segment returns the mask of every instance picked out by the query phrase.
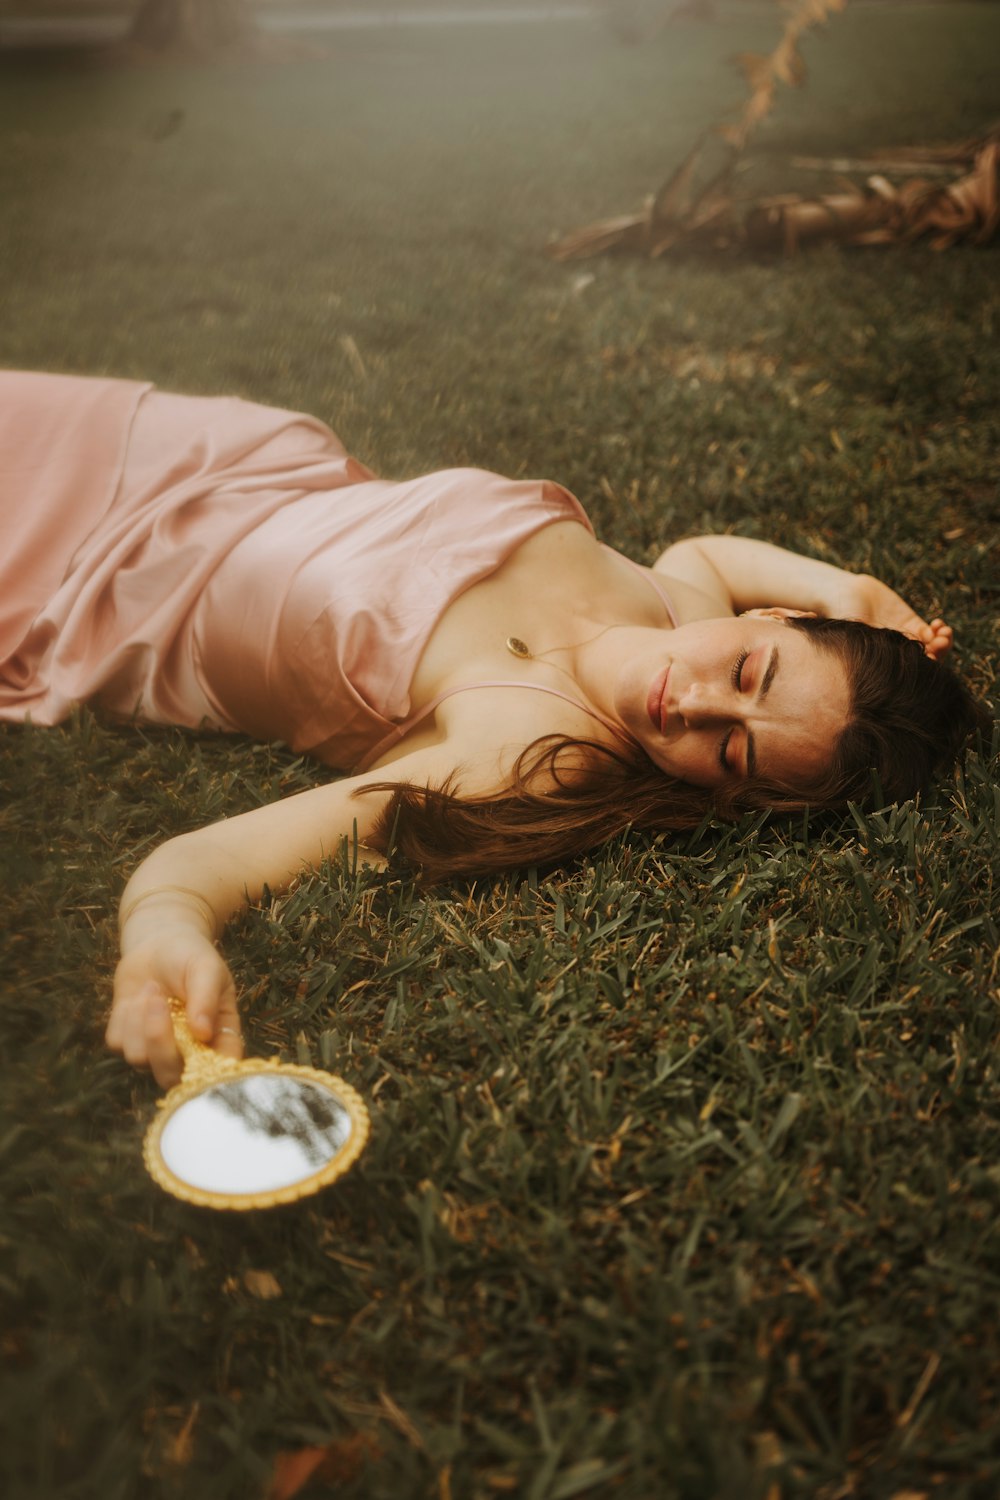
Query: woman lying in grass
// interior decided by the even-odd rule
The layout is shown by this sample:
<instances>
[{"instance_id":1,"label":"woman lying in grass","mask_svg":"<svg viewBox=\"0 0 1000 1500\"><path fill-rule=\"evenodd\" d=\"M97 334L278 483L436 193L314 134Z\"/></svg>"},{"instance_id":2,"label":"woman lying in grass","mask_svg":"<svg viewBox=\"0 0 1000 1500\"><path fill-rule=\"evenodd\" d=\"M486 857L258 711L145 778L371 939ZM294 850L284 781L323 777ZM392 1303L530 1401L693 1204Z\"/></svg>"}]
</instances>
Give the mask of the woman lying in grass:
<instances>
[{"instance_id":1,"label":"woman lying in grass","mask_svg":"<svg viewBox=\"0 0 1000 1500\"><path fill-rule=\"evenodd\" d=\"M169 396L132 382L0 373L0 467L5 573L0 620L0 717L54 724L82 700L146 720L243 732L288 743L350 773L346 778L165 842L138 867L121 900L122 950L107 1041L166 1085L180 1070L164 998L184 996L195 1033L230 1055L241 1051L235 989L214 940L234 911L316 866L347 837L377 852L393 844L430 877L493 871L575 855L624 829L689 829L712 808L725 817L756 808L832 807L867 795L874 769L887 799L908 798L957 751L981 715L970 693L942 662L953 633L940 618L926 623L885 584L762 543L723 535L676 542L647 570L597 542L579 503L558 485L455 469L397 483L375 479L314 419L236 400Z\"/></svg>"}]
</instances>

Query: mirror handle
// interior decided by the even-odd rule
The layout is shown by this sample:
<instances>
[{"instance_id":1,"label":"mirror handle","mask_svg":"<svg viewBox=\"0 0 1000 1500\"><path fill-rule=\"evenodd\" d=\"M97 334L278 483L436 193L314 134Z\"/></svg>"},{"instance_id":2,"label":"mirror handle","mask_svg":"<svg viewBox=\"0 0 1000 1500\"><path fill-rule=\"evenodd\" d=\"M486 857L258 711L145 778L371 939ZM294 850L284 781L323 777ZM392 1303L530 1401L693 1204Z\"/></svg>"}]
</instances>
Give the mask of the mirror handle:
<instances>
[{"instance_id":1,"label":"mirror handle","mask_svg":"<svg viewBox=\"0 0 1000 1500\"><path fill-rule=\"evenodd\" d=\"M183 1077L186 1082L192 1082L202 1075L208 1076L224 1072L235 1066L235 1060L218 1054L210 1047L195 1038L188 1023L185 1004L181 999L171 996L167 1001L176 1042L184 1063Z\"/></svg>"}]
</instances>

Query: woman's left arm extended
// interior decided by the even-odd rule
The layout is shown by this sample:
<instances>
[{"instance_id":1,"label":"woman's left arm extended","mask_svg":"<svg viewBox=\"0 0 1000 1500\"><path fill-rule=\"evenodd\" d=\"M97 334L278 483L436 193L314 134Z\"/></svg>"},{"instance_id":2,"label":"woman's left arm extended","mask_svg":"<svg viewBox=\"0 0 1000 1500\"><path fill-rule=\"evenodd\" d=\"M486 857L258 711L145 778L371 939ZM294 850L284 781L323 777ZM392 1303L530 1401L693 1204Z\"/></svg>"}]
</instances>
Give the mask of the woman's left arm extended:
<instances>
[{"instance_id":1,"label":"woman's left arm extended","mask_svg":"<svg viewBox=\"0 0 1000 1500\"><path fill-rule=\"evenodd\" d=\"M121 950L107 1032L108 1045L136 1065L149 1065L162 1086L175 1082L182 1069L165 1000L169 995L183 1000L194 1035L224 1053L238 1057L242 1051L234 980L214 943L228 919L248 902L258 900L265 887L280 892L338 850L341 839L367 841L389 796L385 791L357 798L353 794L387 778L422 785L441 782L455 767L455 754L446 746L434 746L398 759L387 771L372 771L312 789L168 840L144 860L126 886L120 910Z\"/></svg>"},{"instance_id":2,"label":"woman's left arm extended","mask_svg":"<svg viewBox=\"0 0 1000 1500\"><path fill-rule=\"evenodd\" d=\"M928 655L938 658L946 654L952 643L952 630L941 618L926 622L897 593L872 575L855 574L815 559L804 557L768 543L729 535L695 537L673 544L655 561L654 570L690 582L737 613L750 608L776 606L832 617L854 618L875 626L893 628L920 640Z\"/></svg>"}]
</instances>

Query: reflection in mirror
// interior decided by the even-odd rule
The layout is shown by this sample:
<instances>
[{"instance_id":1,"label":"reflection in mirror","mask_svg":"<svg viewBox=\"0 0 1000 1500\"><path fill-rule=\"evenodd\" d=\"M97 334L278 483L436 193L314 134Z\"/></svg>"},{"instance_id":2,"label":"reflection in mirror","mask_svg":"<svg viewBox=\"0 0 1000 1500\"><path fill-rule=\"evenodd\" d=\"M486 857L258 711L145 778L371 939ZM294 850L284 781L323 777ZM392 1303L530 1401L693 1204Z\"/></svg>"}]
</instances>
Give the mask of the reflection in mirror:
<instances>
[{"instance_id":1,"label":"reflection in mirror","mask_svg":"<svg viewBox=\"0 0 1000 1500\"><path fill-rule=\"evenodd\" d=\"M256 1073L217 1083L181 1105L165 1123L160 1138L160 1151L165 1164L182 1182L203 1190L219 1193L267 1193L308 1179L330 1162L351 1135L351 1116L329 1091L303 1079L278 1073Z\"/></svg>"}]
</instances>

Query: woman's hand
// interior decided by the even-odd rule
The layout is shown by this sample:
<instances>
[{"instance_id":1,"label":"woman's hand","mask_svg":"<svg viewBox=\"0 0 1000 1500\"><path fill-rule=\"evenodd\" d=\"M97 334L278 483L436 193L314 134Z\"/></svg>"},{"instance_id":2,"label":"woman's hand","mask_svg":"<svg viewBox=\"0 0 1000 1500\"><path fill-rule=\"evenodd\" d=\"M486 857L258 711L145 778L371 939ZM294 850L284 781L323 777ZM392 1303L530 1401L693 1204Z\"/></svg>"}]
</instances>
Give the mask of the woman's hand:
<instances>
[{"instance_id":1,"label":"woman's hand","mask_svg":"<svg viewBox=\"0 0 1000 1500\"><path fill-rule=\"evenodd\" d=\"M235 989L231 974L210 939L191 924L166 922L158 931L149 931L147 912L146 930L129 946L115 973L113 1005L106 1033L107 1044L135 1066L148 1066L162 1088L177 1083L184 1066L174 1038L167 997L184 999L189 1024L195 1037L226 1056L240 1058L243 1052Z\"/></svg>"},{"instance_id":2,"label":"woman's hand","mask_svg":"<svg viewBox=\"0 0 1000 1500\"><path fill-rule=\"evenodd\" d=\"M926 654L936 660L940 660L951 650L953 643L953 629L940 618L934 618L928 627L929 635L918 634L917 638L921 640Z\"/></svg>"},{"instance_id":3,"label":"woman's hand","mask_svg":"<svg viewBox=\"0 0 1000 1500\"><path fill-rule=\"evenodd\" d=\"M894 591L872 575L847 575L842 599L835 600L828 613L856 619L881 628L892 628L919 641L927 655L936 660L942 659L952 648L954 631L939 617L927 623Z\"/></svg>"}]
</instances>

